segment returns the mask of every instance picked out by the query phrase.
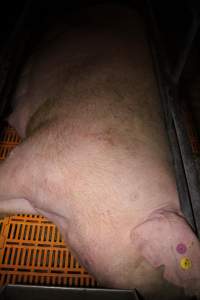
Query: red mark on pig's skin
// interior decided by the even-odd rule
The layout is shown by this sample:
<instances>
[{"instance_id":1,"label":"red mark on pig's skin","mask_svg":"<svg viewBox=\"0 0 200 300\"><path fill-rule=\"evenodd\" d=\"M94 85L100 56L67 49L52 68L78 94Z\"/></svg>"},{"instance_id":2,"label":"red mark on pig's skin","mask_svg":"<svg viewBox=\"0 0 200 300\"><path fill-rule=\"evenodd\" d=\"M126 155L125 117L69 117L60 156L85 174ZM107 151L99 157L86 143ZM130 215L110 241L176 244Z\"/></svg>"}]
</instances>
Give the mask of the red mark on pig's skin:
<instances>
[{"instance_id":1,"label":"red mark on pig's skin","mask_svg":"<svg viewBox=\"0 0 200 300\"><path fill-rule=\"evenodd\" d=\"M186 245L182 243L179 243L176 248L176 250L179 254L183 254L186 253L187 249Z\"/></svg>"}]
</instances>

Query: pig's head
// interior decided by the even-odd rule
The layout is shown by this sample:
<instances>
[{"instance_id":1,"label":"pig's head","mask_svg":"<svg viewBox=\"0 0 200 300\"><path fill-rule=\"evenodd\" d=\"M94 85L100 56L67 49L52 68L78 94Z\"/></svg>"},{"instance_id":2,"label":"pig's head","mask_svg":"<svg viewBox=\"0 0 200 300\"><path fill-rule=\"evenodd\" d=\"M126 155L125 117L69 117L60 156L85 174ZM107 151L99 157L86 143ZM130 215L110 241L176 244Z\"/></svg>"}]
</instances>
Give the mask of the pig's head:
<instances>
[{"instance_id":1,"label":"pig's head","mask_svg":"<svg viewBox=\"0 0 200 300\"><path fill-rule=\"evenodd\" d=\"M139 253L140 258L139 263L136 267L134 275L134 281L138 284L138 288L144 291L144 294L147 293L147 300L150 294L152 295L152 299L157 299L155 291L158 290L163 299L182 299L186 296L200 296L200 244L197 238L181 214L170 210L157 210L150 215L145 221L134 228L131 233L132 246L138 251L136 257ZM142 256L145 260L141 260Z\"/></svg>"}]
</instances>

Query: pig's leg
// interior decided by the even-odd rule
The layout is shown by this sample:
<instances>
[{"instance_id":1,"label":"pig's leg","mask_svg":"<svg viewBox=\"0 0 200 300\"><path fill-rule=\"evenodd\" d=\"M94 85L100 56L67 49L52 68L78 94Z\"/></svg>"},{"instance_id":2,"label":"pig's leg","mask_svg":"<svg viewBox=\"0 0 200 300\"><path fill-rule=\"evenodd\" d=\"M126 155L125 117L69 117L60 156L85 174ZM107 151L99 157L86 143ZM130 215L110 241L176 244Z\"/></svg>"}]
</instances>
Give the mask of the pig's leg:
<instances>
[{"instance_id":1,"label":"pig's leg","mask_svg":"<svg viewBox=\"0 0 200 300\"><path fill-rule=\"evenodd\" d=\"M30 214L38 214L38 213L32 206L27 199L9 199L1 201L0 202L0 218L4 217L9 215L9 216L17 214L25 214L23 213Z\"/></svg>"},{"instance_id":2,"label":"pig's leg","mask_svg":"<svg viewBox=\"0 0 200 300\"><path fill-rule=\"evenodd\" d=\"M33 213L33 211L37 211L37 215L41 211L49 213L53 214L51 220L54 221L53 216L63 215L63 193L62 189L57 187L63 186L62 182L66 182L66 173L62 174L63 167L58 164L57 157L59 157L54 146L55 138L52 138L51 127L43 130L38 130L37 134L32 135L15 148L4 162L0 164L0 213L1 211L1 207L4 213L9 213L12 204L12 214L16 208L16 213L21 212ZM53 146L49 140L49 139L53 141Z\"/></svg>"},{"instance_id":3,"label":"pig's leg","mask_svg":"<svg viewBox=\"0 0 200 300\"><path fill-rule=\"evenodd\" d=\"M14 154L17 150L13 150L14 153L11 152L10 156L6 160L0 164L0 217L5 217L3 216L23 213L34 214L37 212L30 203L25 197L24 184L25 186L25 176L22 177L20 163L22 160L22 158L18 157ZM23 169L23 163L22 166Z\"/></svg>"},{"instance_id":4,"label":"pig's leg","mask_svg":"<svg viewBox=\"0 0 200 300\"><path fill-rule=\"evenodd\" d=\"M5 161L0 164L0 201L7 201L15 199L24 199L25 197L24 191L23 188L26 183L25 182L25 176L22 176L23 163L23 159L18 153L21 147L21 146L22 145L18 146L11 152L9 156Z\"/></svg>"}]
</instances>

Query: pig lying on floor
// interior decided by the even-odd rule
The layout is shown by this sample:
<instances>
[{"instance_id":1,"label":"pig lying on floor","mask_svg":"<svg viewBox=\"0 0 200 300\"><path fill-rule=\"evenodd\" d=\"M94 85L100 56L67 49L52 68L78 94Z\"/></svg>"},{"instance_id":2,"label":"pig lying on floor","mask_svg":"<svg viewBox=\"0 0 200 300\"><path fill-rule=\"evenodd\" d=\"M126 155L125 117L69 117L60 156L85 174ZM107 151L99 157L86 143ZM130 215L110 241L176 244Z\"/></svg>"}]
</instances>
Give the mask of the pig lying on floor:
<instances>
[{"instance_id":1,"label":"pig lying on floor","mask_svg":"<svg viewBox=\"0 0 200 300\"><path fill-rule=\"evenodd\" d=\"M46 37L30 59L21 76L13 101L13 112L9 118L10 124L16 128L24 140L0 166L0 211L5 214L22 213L39 213L47 217L58 225L65 240L84 266L104 286L116 288L137 288L146 299L176 299L187 294L193 295L200 293L200 244L181 213L167 139L163 121L163 116L142 18L135 12L122 7L98 6L84 12L86 21L80 26L73 26L61 33Z\"/></svg>"}]
</instances>

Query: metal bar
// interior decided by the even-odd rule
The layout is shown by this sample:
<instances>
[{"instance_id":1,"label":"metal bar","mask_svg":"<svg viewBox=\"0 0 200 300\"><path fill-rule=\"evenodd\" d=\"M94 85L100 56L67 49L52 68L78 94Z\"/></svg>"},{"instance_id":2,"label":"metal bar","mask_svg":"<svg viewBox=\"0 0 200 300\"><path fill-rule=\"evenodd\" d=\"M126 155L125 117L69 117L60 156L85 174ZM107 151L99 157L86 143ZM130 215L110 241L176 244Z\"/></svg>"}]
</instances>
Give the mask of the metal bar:
<instances>
[{"instance_id":1,"label":"metal bar","mask_svg":"<svg viewBox=\"0 0 200 300\"><path fill-rule=\"evenodd\" d=\"M175 85L178 84L179 81L185 65L191 49L193 44L193 42L197 34L199 27L200 23L200 19L198 14L193 13L193 18L190 26L186 35L183 47L183 49L181 50L174 68L169 75L170 76L172 81Z\"/></svg>"},{"instance_id":2,"label":"metal bar","mask_svg":"<svg viewBox=\"0 0 200 300\"><path fill-rule=\"evenodd\" d=\"M175 98L177 101L176 87L168 79L169 64L164 50L159 42L159 33L150 0L146 0L147 8L147 18L149 19L148 28L150 31L150 43L158 81L165 117L166 127L168 134L171 150L173 157L180 203L182 211L188 222L192 227L195 233L200 237L200 196L199 185L197 177L197 171L193 159L192 153L184 124L181 119L180 112L175 105Z\"/></svg>"},{"instance_id":3,"label":"metal bar","mask_svg":"<svg viewBox=\"0 0 200 300\"><path fill-rule=\"evenodd\" d=\"M52 299L62 300L67 299L76 300L83 299L87 300L98 299L121 300L119 299L130 300L138 300L142 298L136 290L108 289L100 288L96 289L92 288L71 288L59 287L37 286L15 285L8 285L0 290L0 297L6 300L7 299L23 300L30 299L30 300L37 299L43 300Z\"/></svg>"},{"instance_id":4,"label":"metal bar","mask_svg":"<svg viewBox=\"0 0 200 300\"><path fill-rule=\"evenodd\" d=\"M172 115L174 120L174 123L180 147L180 150L183 162L186 178L188 185L193 213L198 236L200 239L200 184L199 180L198 173L195 162L193 158L192 150L187 134L181 114L177 105L176 96L172 97L170 97L172 111Z\"/></svg>"}]
</instances>

